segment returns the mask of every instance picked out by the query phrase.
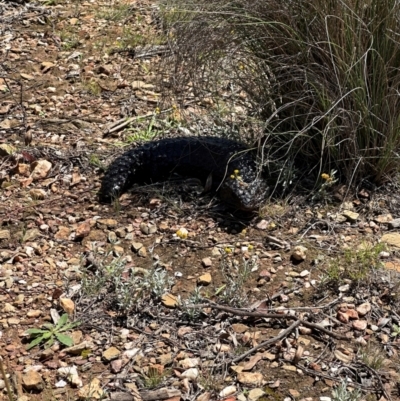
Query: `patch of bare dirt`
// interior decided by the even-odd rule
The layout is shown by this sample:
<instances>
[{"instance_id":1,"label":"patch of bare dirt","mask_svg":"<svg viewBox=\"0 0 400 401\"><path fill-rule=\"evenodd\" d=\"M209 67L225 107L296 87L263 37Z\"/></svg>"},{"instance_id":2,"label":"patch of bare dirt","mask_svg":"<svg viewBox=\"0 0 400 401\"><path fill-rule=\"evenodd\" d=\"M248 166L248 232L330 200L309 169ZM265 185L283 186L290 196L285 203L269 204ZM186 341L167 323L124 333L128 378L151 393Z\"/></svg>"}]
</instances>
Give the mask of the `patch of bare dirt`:
<instances>
[{"instance_id":1,"label":"patch of bare dirt","mask_svg":"<svg viewBox=\"0 0 400 401\"><path fill-rule=\"evenodd\" d=\"M165 183L135 190L110 206L98 204L97 193L104 168L117 153L134 142L177 133L181 117L175 107L160 110L161 93L156 80L157 63L168 52L159 29L156 3L148 1L50 1L37 3L0 1L1 47L0 62L0 354L6 376L0 376L0 397L11 400L84 399L143 400L316 400L341 399L393 400L398 399L400 318L398 314L400 262L396 187L378 195L364 189L347 202L329 206L293 200L266 204L257 217L233 215L217 201L186 182ZM35 335L28 329L54 330L35 345L30 346ZM340 389L349 398L333 398ZM80 326L69 327L63 315ZM13 394L7 395L7 383Z\"/></svg>"}]
</instances>

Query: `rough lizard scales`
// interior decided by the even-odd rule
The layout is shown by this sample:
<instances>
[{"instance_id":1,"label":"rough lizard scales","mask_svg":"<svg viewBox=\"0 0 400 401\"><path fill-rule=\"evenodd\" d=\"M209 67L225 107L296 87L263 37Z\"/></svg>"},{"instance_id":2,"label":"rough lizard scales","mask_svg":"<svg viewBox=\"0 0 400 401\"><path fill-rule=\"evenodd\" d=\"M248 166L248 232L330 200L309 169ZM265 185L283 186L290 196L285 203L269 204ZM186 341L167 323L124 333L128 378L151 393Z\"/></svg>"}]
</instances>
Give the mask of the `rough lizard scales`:
<instances>
[{"instance_id":1,"label":"rough lizard scales","mask_svg":"<svg viewBox=\"0 0 400 401\"><path fill-rule=\"evenodd\" d=\"M248 211L257 209L267 193L267 187L261 175L253 152L249 151L246 145L229 139L212 137L178 137L158 140L146 143L123 154L111 163L103 179L99 198L103 202L110 202L128 189L134 184L156 182L168 179L174 173L199 179L205 182L212 173L212 189L217 190L220 197L223 201L238 209Z\"/></svg>"}]
</instances>

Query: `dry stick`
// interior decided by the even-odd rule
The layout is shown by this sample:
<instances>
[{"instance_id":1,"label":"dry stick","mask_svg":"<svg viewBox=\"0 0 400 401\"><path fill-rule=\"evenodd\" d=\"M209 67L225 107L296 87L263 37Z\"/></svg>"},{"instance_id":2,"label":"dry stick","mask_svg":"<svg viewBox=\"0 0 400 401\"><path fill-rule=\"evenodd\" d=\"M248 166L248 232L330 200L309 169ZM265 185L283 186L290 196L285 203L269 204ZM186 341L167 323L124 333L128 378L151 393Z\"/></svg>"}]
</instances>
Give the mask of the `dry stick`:
<instances>
[{"instance_id":1,"label":"dry stick","mask_svg":"<svg viewBox=\"0 0 400 401\"><path fill-rule=\"evenodd\" d=\"M7 391L8 396L9 400L9 401L13 401L13 397L11 389L10 384L6 376L5 370L4 367L2 360L2 357L0 357L0 367L1 373L3 377Z\"/></svg>"},{"instance_id":2,"label":"dry stick","mask_svg":"<svg viewBox=\"0 0 400 401\"><path fill-rule=\"evenodd\" d=\"M252 312L219 305L211 303L206 303L208 304L204 304L189 306L186 307L191 308L203 308L210 307L214 309L221 310L239 316L262 318L286 319L293 320L297 320L297 317L292 315L286 315L275 313L256 312ZM301 319L299 319L300 323L304 326L310 328L318 330L328 335L337 339L345 340L349 340L347 337L328 330L322 326L317 324L311 323Z\"/></svg>"},{"instance_id":3,"label":"dry stick","mask_svg":"<svg viewBox=\"0 0 400 401\"><path fill-rule=\"evenodd\" d=\"M279 334L271 339L265 341L254 347L248 351L232 360L231 363L236 363L242 360L257 350L261 348L263 348L271 344L273 344L281 340L287 336L301 324L301 320L299 319L286 329L284 330Z\"/></svg>"}]
</instances>

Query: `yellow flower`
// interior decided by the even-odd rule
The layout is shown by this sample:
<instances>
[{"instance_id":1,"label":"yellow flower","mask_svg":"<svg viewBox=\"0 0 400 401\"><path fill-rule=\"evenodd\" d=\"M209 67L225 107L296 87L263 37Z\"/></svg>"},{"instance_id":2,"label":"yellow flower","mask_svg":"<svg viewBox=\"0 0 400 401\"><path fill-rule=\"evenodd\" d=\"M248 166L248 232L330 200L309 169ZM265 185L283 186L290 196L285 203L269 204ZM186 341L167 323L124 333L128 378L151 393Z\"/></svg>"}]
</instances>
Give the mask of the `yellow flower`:
<instances>
[{"instance_id":1,"label":"yellow flower","mask_svg":"<svg viewBox=\"0 0 400 401\"><path fill-rule=\"evenodd\" d=\"M160 108L158 107L156 107L155 112L155 114L160 114Z\"/></svg>"},{"instance_id":2,"label":"yellow flower","mask_svg":"<svg viewBox=\"0 0 400 401\"><path fill-rule=\"evenodd\" d=\"M329 174L324 173L320 175L322 176L321 177L323 180L330 181L332 180Z\"/></svg>"},{"instance_id":3,"label":"yellow flower","mask_svg":"<svg viewBox=\"0 0 400 401\"><path fill-rule=\"evenodd\" d=\"M224 249L225 253L231 253L232 251L232 249L228 247L227 247Z\"/></svg>"},{"instance_id":4,"label":"yellow flower","mask_svg":"<svg viewBox=\"0 0 400 401\"><path fill-rule=\"evenodd\" d=\"M235 179L235 175L231 175L230 177L231 179Z\"/></svg>"},{"instance_id":5,"label":"yellow flower","mask_svg":"<svg viewBox=\"0 0 400 401\"><path fill-rule=\"evenodd\" d=\"M253 245L249 244L248 246L248 250L251 250L255 247Z\"/></svg>"},{"instance_id":6,"label":"yellow flower","mask_svg":"<svg viewBox=\"0 0 400 401\"><path fill-rule=\"evenodd\" d=\"M180 228L176 233L177 236L182 239L186 239L188 235L188 230L184 228Z\"/></svg>"},{"instance_id":7,"label":"yellow flower","mask_svg":"<svg viewBox=\"0 0 400 401\"><path fill-rule=\"evenodd\" d=\"M239 174L239 170L237 169L235 169L234 172L235 175Z\"/></svg>"}]
</instances>

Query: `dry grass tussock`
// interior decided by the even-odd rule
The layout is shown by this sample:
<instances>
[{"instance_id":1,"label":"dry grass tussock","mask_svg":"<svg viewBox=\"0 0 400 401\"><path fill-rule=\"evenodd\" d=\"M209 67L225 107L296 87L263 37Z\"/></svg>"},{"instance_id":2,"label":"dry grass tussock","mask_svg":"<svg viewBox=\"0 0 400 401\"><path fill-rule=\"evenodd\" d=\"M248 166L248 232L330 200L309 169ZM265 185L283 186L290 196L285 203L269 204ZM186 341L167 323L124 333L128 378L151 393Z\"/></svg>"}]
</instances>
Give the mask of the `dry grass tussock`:
<instances>
[{"instance_id":1,"label":"dry grass tussock","mask_svg":"<svg viewBox=\"0 0 400 401\"><path fill-rule=\"evenodd\" d=\"M378 0L362 1L350 0L312 1L294 0L283 2L277 0L235 1L218 0L211 2L204 0L164 0L162 7L163 22L173 55L167 62L174 64L174 75L167 80L175 99L194 96L212 99L215 113L208 121L213 125L224 126L229 133L235 132L245 138L267 136L268 160L279 158L287 168L293 160L301 161L301 169L316 180L323 173L338 169L341 181L354 184L365 178L380 184L388 180L399 167L398 151L400 140L400 30L400 3L396 0Z\"/></svg>"}]
</instances>

